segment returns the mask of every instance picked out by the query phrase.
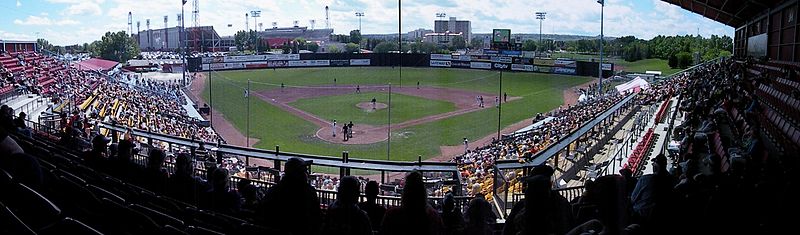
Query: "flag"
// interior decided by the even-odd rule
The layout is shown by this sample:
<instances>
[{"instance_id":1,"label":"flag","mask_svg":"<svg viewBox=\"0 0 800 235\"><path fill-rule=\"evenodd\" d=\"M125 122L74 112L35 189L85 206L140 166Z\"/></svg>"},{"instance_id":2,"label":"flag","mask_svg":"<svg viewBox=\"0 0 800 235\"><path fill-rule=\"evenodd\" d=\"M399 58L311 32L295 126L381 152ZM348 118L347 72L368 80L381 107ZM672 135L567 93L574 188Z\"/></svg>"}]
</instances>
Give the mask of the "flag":
<instances>
[{"instance_id":1,"label":"flag","mask_svg":"<svg viewBox=\"0 0 800 235\"><path fill-rule=\"evenodd\" d=\"M249 90L245 89L244 90L244 96L246 99L249 95Z\"/></svg>"},{"instance_id":2,"label":"flag","mask_svg":"<svg viewBox=\"0 0 800 235\"><path fill-rule=\"evenodd\" d=\"M185 5L188 1L189 0L182 0L182 5Z\"/></svg>"}]
</instances>

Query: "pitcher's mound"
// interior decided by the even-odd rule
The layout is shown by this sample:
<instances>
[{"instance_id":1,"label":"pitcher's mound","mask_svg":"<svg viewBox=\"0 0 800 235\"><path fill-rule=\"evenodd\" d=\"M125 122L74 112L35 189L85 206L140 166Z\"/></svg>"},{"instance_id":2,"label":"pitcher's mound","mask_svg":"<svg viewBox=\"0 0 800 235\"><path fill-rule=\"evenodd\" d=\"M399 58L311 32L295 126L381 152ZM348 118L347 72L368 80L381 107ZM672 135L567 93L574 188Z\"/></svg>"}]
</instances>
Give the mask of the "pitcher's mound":
<instances>
[{"instance_id":1,"label":"pitcher's mound","mask_svg":"<svg viewBox=\"0 0 800 235\"><path fill-rule=\"evenodd\" d=\"M360 102L362 103L358 103L356 106L366 112L375 112L373 111L384 109L388 107L388 105L384 103L376 102L375 105L374 110L371 102Z\"/></svg>"}]
</instances>

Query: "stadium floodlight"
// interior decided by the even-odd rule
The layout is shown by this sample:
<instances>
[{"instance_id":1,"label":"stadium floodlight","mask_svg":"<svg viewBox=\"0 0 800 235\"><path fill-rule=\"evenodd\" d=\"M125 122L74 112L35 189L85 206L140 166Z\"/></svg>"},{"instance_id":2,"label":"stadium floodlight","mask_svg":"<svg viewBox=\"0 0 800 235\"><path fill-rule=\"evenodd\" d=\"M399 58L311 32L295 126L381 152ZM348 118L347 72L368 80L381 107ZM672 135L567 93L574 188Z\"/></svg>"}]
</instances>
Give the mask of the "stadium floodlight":
<instances>
[{"instance_id":1,"label":"stadium floodlight","mask_svg":"<svg viewBox=\"0 0 800 235\"><path fill-rule=\"evenodd\" d=\"M600 46L600 50L599 57L600 57L598 65L598 95L601 95L603 87L602 84L603 80L602 82L603 74L602 76L603 60L603 20L604 4L604 0L597 0L597 1L601 6L601 17L600 38L599 42Z\"/></svg>"},{"instance_id":2,"label":"stadium floodlight","mask_svg":"<svg viewBox=\"0 0 800 235\"><path fill-rule=\"evenodd\" d=\"M362 27L361 22L361 18L365 16L364 12L356 12L355 14L359 19L359 32L361 32Z\"/></svg>"},{"instance_id":3,"label":"stadium floodlight","mask_svg":"<svg viewBox=\"0 0 800 235\"><path fill-rule=\"evenodd\" d=\"M547 12L536 12L535 15L536 15L536 19L540 20L540 25L539 36L540 38L539 43L540 43L539 47L543 46L542 41L542 24L543 20L545 20ZM537 48L537 50L538 52L540 48Z\"/></svg>"},{"instance_id":4,"label":"stadium floodlight","mask_svg":"<svg viewBox=\"0 0 800 235\"><path fill-rule=\"evenodd\" d=\"M258 27L257 17L259 19L261 12L260 10L252 10L254 11L250 11L250 18L251 16L254 20L254 25L256 29L256 31L260 31Z\"/></svg>"}]
</instances>

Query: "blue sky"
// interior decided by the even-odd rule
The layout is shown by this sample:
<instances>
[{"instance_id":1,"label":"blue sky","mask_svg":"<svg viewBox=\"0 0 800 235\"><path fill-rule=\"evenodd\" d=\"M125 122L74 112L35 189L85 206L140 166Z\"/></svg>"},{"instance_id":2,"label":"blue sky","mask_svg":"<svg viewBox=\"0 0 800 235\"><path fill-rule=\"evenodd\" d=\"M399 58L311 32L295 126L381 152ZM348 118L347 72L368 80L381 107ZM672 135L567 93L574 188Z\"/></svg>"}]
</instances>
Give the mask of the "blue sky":
<instances>
[{"instance_id":1,"label":"blue sky","mask_svg":"<svg viewBox=\"0 0 800 235\"><path fill-rule=\"evenodd\" d=\"M36 38L44 38L57 45L66 45L93 41L99 39L104 32L127 30L127 12L133 12L133 26L135 32L137 20L141 22L141 30L146 29L146 18L151 20L150 28L164 28L163 18L168 15L168 26L177 25L177 15L181 10L180 0L1 0L0 5L0 39L32 40ZM547 11L547 18L543 24L543 33L591 35L599 35L600 21L600 6L593 0L402 0L402 29L403 33L419 28L432 29L436 12L445 12L447 16L472 21L473 32L480 33L490 32L494 28L511 28L513 33L539 33L539 22L535 19L534 12ZM331 24L336 33L345 34L358 27L358 19L353 13L360 11L365 13L362 22L363 33L392 33L398 30L398 8L396 0L200 0L199 25L211 25L222 35L230 35L245 28L245 13L254 10L262 10L261 17L257 19L265 27L271 27L273 21L280 26L292 26L295 20L302 26L310 26L310 21L315 20L315 28L325 28L325 17L324 6L330 6ZM605 20L605 35L614 36L632 35L641 38L649 39L657 35L698 34L708 36L712 34L733 36L734 29L658 0L607 0L604 14ZM187 16L192 10L192 0L186 6ZM250 19L250 28L255 27L254 19ZM191 24L191 15L186 22L187 26Z\"/></svg>"}]
</instances>

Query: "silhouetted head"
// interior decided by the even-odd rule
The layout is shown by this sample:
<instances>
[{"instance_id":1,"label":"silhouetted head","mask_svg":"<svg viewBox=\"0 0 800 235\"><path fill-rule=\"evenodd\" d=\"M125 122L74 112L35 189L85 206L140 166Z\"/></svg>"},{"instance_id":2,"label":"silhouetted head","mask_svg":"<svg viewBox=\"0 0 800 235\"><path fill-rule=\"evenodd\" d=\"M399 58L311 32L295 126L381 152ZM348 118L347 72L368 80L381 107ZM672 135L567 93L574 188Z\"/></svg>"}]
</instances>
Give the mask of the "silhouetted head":
<instances>
[{"instance_id":1,"label":"silhouetted head","mask_svg":"<svg viewBox=\"0 0 800 235\"><path fill-rule=\"evenodd\" d=\"M148 168L151 169L161 169L161 168L164 163L166 156L165 152L163 150L159 149L152 149L149 154L148 163Z\"/></svg>"},{"instance_id":2,"label":"silhouetted head","mask_svg":"<svg viewBox=\"0 0 800 235\"><path fill-rule=\"evenodd\" d=\"M191 176L194 168L192 162L193 161L190 155L185 153L179 153L176 159L175 166L175 174L187 176Z\"/></svg>"},{"instance_id":3,"label":"silhouetted head","mask_svg":"<svg viewBox=\"0 0 800 235\"><path fill-rule=\"evenodd\" d=\"M338 189L338 201L343 204L355 204L358 202L358 198L360 193L360 183L355 177L351 176L344 176L340 181Z\"/></svg>"},{"instance_id":4,"label":"silhouetted head","mask_svg":"<svg viewBox=\"0 0 800 235\"><path fill-rule=\"evenodd\" d=\"M307 168L306 162L299 158L290 158L286 163L284 173L285 171L284 179L292 181L307 181L307 176L306 172Z\"/></svg>"},{"instance_id":5,"label":"silhouetted head","mask_svg":"<svg viewBox=\"0 0 800 235\"><path fill-rule=\"evenodd\" d=\"M370 181L366 184L365 189L365 194L368 200L376 199L379 193L379 184L375 181Z\"/></svg>"},{"instance_id":6,"label":"silhouetted head","mask_svg":"<svg viewBox=\"0 0 800 235\"><path fill-rule=\"evenodd\" d=\"M229 180L228 175L229 177L228 172L226 169L222 168L215 168L213 172L212 182L212 186L215 191L220 190L227 190L227 188Z\"/></svg>"},{"instance_id":7,"label":"silhouetted head","mask_svg":"<svg viewBox=\"0 0 800 235\"><path fill-rule=\"evenodd\" d=\"M453 212L455 209L455 200L454 195L450 192L449 192L444 196L443 201L443 212Z\"/></svg>"},{"instance_id":8,"label":"silhouetted head","mask_svg":"<svg viewBox=\"0 0 800 235\"><path fill-rule=\"evenodd\" d=\"M122 140L118 143L117 148L118 154L117 152L118 159L128 161L132 158L134 145L133 144L130 140L124 140L126 139Z\"/></svg>"},{"instance_id":9,"label":"silhouetted head","mask_svg":"<svg viewBox=\"0 0 800 235\"><path fill-rule=\"evenodd\" d=\"M405 181L405 185L403 189L403 193L401 198L402 206L406 208L421 209L425 207L426 203L427 193L424 185L423 178L421 173L417 171L412 171L406 176Z\"/></svg>"}]
</instances>

